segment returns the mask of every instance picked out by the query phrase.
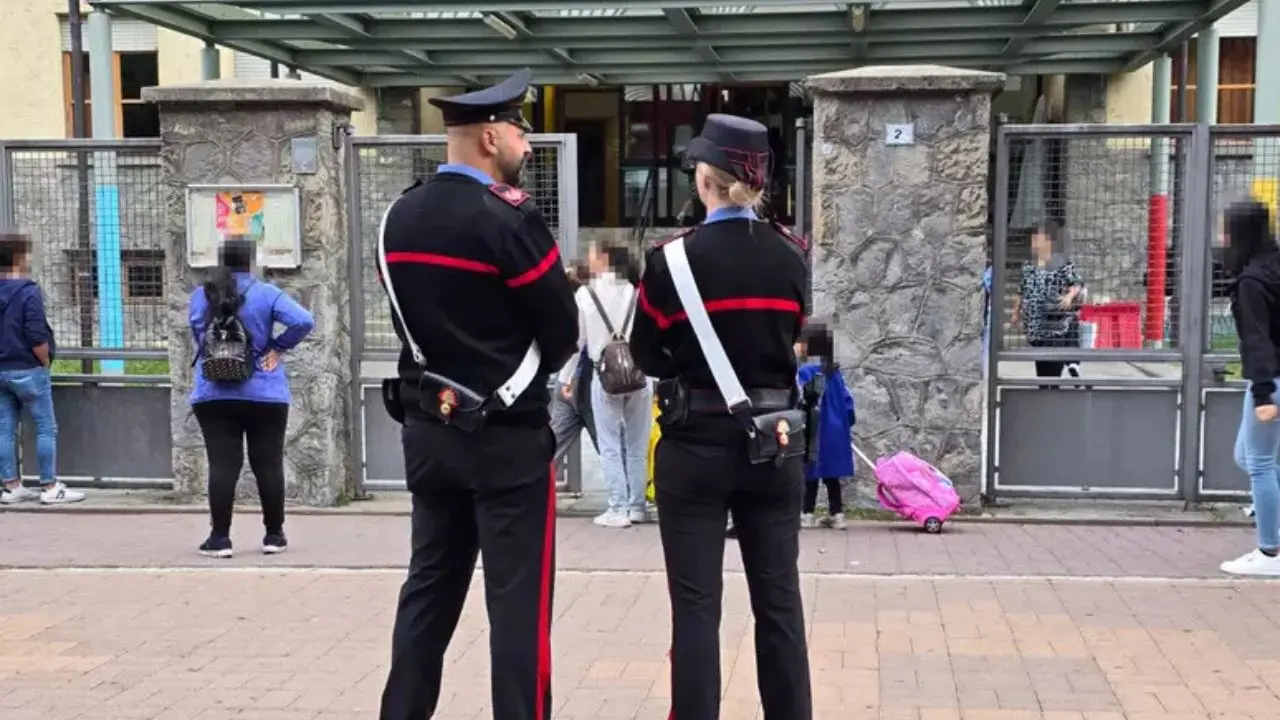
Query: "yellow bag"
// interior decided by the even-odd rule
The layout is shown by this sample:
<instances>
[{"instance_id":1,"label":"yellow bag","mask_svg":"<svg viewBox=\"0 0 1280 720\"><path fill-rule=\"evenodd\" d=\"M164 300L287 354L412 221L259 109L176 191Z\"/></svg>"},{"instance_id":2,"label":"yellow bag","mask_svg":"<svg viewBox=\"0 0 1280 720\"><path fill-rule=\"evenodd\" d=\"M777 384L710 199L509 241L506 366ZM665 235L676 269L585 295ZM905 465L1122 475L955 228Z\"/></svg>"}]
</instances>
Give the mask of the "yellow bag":
<instances>
[{"instance_id":1,"label":"yellow bag","mask_svg":"<svg viewBox=\"0 0 1280 720\"><path fill-rule=\"evenodd\" d=\"M657 420L659 413L658 405L655 399L652 407L653 425L652 423L649 443L647 465L647 478L645 495L647 502L653 503L656 502L654 479L654 469L656 449L660 435L660 430Z\"/></svg>"}]
</instances>

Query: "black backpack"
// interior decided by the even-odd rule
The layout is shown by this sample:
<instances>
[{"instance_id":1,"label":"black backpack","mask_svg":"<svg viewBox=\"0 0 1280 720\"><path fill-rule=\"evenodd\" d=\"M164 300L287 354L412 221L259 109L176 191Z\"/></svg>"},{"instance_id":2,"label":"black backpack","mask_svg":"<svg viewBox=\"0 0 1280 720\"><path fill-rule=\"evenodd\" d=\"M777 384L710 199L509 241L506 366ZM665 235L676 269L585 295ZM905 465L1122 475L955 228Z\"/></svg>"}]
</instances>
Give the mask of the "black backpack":
<instances>
[{"instance_id":1,"label":"black backpack","mask_svg":"<svg viewBox=\"0 0 1280 720\"><path fill-rule=\"evenodd\" d=\"M637 297L633 296L620 330L616 330L610 321L604 307L596 293L589 285L584 285L594 303L611 337L603 349L596 367L601 388L606 394L615 395L631 393L646 387L647 379L644 373L634 362L625 333L636 307Z\"/></svg>"},{"instance_id":2,"label":"black backpack","mask_svg":"<svg viewBox=\"0 0 1280 720\"><path fill-rule=\"evenodd\" d=\"M252 344L248 333L237 313L224 316L216 316L207 323L200 352L202 374L208 380L216 382L237 383L247 381L255 372L255 360Z\"/></svg>"}]
</instances>

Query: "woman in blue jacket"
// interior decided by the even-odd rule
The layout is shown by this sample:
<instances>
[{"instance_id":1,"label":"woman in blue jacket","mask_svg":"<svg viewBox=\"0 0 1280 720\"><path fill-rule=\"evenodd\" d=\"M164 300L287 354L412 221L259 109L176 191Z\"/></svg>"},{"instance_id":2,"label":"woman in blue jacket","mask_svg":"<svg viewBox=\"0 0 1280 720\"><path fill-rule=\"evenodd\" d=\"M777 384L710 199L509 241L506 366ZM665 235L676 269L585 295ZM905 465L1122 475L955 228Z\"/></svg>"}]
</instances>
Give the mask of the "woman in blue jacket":
<instances>
[{"instance_id":1,"label":"woman in blue jacket","mask_svg":"<svg viewBox=\"0 0 1280 720\"><path fill-rule=\"evenodd\" d=\"M236 485L243 465L246 443L249 464L257 483L265 528L262 552L269 554L281 553L288 547L284 532L285 486L283 452L291 393L280 355L296 347L314 327L312 315L280 289L257 279L250 273L255 250L251 241L236 239L227 241L220 251L220 265L209 282L194 291L189 302L189 322L196 345L195 384L189 399L205 440L209 471L210 537L198 548L203 555L222 558L232 557L230 533ZM249 378L241 381L215 381L205 377L203 362L210 346L206 341L207 330L216 323L225 328L229 325L246 333L253 365ZM285 329L273 337L275 324L283 325Z\"/></svg>"},{"instance_id":2,"label":"woman in blue jacket","mask_svg":"<svg viewBox=\"0 0 1280 720\"><path fill-rule=\"evenodd\" d=\"M829 513L823 524L841 530L846 528L841 489L841 478L854 475L854 463L851 442L851 432L856 420L854 401L834 360L834 346L829 331L820 323L811 322L806 327L796 351L805 362L798 370L797 383L802 388L817 375L823 375L823 390L819 403L819 421L815 436L817 441L816 458L804 468L806 483L801 519L801 528L815 528L820 523L814 518L819 480L826 486L829 504Z\"/></svg>"}]
</instances>

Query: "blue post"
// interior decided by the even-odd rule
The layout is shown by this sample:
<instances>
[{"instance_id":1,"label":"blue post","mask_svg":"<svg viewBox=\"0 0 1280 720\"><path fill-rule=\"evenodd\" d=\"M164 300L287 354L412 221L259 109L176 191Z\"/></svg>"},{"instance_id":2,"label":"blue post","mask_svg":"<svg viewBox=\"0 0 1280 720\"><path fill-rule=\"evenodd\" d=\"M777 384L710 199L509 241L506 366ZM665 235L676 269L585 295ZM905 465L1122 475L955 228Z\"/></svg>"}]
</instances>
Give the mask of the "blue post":
<instances>
[{"instance_id":1,"label":"blue post","mask_svg":"<svg viewBox=\"0 0 1280 720\"><path fill-rule=\"evenodd\" d=\"M94 152L93 165L95 212L94 217L98 297L98 346L104 349L124 348L124 321L119 190L115 152ZM103 11L91 12L87 18L89 42L90 79L92 98L111 98L115 96L112 39L110 19ZM91 103L92 129L94 139L107 139L116 137L114 109L110 102ZM102 374L124 375L124 360L112 359L99 362Z\"/></svg>"}]
</instances>

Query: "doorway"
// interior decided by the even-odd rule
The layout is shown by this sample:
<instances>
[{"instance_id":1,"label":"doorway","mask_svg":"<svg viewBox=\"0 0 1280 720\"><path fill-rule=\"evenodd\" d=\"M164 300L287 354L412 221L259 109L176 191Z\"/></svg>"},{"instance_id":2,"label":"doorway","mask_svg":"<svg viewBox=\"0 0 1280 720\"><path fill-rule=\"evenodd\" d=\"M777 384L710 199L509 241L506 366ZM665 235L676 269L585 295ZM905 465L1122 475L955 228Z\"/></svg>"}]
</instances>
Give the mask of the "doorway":
<instances>
[{"instance_id":1,"label":"doorway","mask_svg":"<svg viewBox=\"0 0 1280 720\"><path fill-rule=\"evenodd\" d=\"M606 194L605 159L607 132L606 120L592 119L571 119L564 122L564 131L577 136L579 227L603 227L606 223Z\"/></svg>"}]
</instances>

